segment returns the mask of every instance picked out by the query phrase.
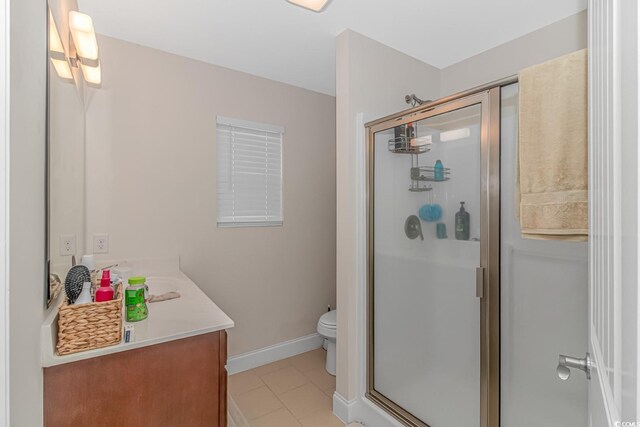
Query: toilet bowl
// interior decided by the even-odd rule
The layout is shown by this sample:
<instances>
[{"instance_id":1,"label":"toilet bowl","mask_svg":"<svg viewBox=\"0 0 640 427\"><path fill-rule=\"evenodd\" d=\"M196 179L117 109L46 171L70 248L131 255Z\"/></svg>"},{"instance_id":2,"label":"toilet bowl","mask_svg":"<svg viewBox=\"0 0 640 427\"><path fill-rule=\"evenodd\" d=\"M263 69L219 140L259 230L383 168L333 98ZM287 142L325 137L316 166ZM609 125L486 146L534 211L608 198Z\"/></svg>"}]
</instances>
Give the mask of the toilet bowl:
<instances>
[{"instance_id":1,"label":"toilet bowl","mask_svg":"<svg viewBox=\"0 0 640 427\"><path fill-rule=\"evenodd\" d=\"M328 373L334 376L336 375L336 310L332 310L322 315L318 322L317 327L318 333L327 339L326 369Z\"/></svg>"}]
</instances>

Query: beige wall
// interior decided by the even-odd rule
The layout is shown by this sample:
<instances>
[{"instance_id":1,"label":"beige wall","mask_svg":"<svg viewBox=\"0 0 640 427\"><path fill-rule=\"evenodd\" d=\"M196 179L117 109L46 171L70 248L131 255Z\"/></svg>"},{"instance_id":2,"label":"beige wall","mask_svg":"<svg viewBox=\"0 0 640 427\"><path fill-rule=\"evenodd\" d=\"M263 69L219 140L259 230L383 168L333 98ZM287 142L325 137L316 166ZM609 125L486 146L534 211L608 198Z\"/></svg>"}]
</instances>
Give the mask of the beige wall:
<instances>
[{"instance_id":1,"label":"beige wall","mask_svg":"<svg viewBox=\"0 0 640 427\"><path fill-rule=\"evenodd\" d=\"M587 10L564 19L472 57L443 69L441 75L442 82L441 89L442 96L448 95L518 73L522 69L585 47L587 42Z\"/></svg>"},{"instance_id":2,"label":"beige wall","mask_svg":"<svg viewBox=\"0 0 640 427\"><path fill-rule=\"evenodd\" d=\"M10 380L9 386L11 426L37 426L42 424L42 373L40 363L40 327L45 315L44 303L45 251L45 117L46 3L41 0L10 0L10 111L9 115L10 133L9 161L10 165L9 200L10 205L9 236L10 347L9 351Z\"/></svg>"},{"instance_id":3,"label":"beige wall","mask_svg":"<svg viewBox=\"0 0 640 427\"><path fill-rule=\"evenodd\" d=\"M37 426L42 424L42 372L40 360L40 325L49 311L45 307L45 191L46 45L46 2L39 0L11 0L10 5L10 114L9 118L10 132L9 162L10 168L9 206L10 211L9 228L10 232L9 253L9 289L10 295L9 368L10 426ZM49 0L53 8L63 16L68 10L77 8L75 0ZM68 34L64 23L64 28L58 28L62 35Z\"/></svg>"},{"instance_id":4,"label":"beige wall","mask_svg":"<svg viewBox=\"0 0 640 427\"><path fill-rule=\"evenodd\" d=\"M146 257L180 255L182 268L236 323L229 336L229 355L236 355L314 333L318 319L328 305L335 306L335 98L306 90L99 35L104 84L100 90L87 90L87 247L91 247L93 233L108 233L110 237L110 258ZM284 226L264 228L216 228L216 115L284 126L283 160Z\"/></svg>"},{"instance_id":5,"label":"beige wall","mask_svg":"<svg viewBox=\"0 0 640 427\"><path fill-rule=\"evenodd\" d=\"M440 74L438 69L352 31L348 30L338 36L336 49L337 69L337 138L336 142L337 178L337 277L338 303L337 372L337 392L349 401L357 397L359 359L357 333L358 307L357 295L358 283L362 283L363 277L358 270L358 228L354 225L362 222L358 210L362 208L363 193L359 187L361 183L357 168L359 153L357 144L363 144L357 137L358 128L357 115L362 112L366 121L407 108L404 98L406 94L416 93L423 97L435 99L439 95Z\"/></svg>"}]
</instances>

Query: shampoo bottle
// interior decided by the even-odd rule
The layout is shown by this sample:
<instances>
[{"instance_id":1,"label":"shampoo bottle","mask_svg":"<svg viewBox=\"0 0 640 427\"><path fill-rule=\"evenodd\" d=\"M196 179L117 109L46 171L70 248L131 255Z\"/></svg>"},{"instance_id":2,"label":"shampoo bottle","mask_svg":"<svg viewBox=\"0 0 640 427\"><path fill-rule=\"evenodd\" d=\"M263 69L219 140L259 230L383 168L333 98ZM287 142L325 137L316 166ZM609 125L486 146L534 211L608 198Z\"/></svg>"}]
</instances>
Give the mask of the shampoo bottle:
<instances>
[{"instance_id":1,"label":"shampoo bottle","mask_svg":"<svg viewBox=\"0 0 640 427\"><path fill-rule=\"evenodd\" d=\"M462 200L460 209L455 216L455 238L458 240L469 240L470 234L470 217L469 213L465 210L464 206L465 202Z\"/></svg>"},{"instance_id":2,"label":"shampoo bottle","mask_svg":"<svg viewBox=\"0 0 640 427\"><path fill-rule=\"evenodd\" d=\"M114 295L114 291L112 287L111 288L110 274L109 270L104 270L103 273L100 284L100 286L96 291L95 298L95 302L99 302L110 301L112 300Z\"/></svg>"},{"instance_id":3,"label":"shampoo bottle","mask_svg":"<svg viewBox=\"0 0 640 427\"><path fill-rule=\"evenodd\" d=\"M444 167L441 161L442 160L437 160L434 166L434 180L437 181L444 181Z\"/></svg>"},{"instance_id":4,"label":"shampoo bottle","mask_svg":"<svg viewBox=\"0 0 640 427\"><path fill-rule=\"evenodd\" d=\"M406 148L406 125L399 125L394 128L394 133L395 149L398 150L405 148Z\"/></svg>"},{"instance_id":5,"label":"shampoo bottle","mask_svg":"<svg viewBox=\"0 0 640 427\"><path fill-rule=\"evenodd\" d=\"M408 142L409 142L415 138L416 136L415 128L413 123L408 123L406 126L406 137Z\"/></svg>"}]
</instances>

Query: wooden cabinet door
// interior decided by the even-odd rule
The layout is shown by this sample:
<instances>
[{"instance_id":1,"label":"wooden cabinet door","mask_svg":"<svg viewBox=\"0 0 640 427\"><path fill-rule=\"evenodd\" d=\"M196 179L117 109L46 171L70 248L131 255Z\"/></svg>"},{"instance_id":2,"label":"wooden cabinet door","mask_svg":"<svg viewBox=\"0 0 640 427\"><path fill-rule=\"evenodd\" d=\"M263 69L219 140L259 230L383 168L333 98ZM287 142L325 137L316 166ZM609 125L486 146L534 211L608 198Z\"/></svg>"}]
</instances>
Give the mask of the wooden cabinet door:
<instances>
[{"instance_id":1,"label":"wooden cabinet door","mask_svg":"<svg viewBox=\"0 0 640 427\"><path fill-rule=\"evenodd\" d=\"M72 426L76 427L89 426L138 426L169 427L226 426L226 331L221 331L52 367L44 369L44 423L46 427Z\"/></svg>"}]
</instances>

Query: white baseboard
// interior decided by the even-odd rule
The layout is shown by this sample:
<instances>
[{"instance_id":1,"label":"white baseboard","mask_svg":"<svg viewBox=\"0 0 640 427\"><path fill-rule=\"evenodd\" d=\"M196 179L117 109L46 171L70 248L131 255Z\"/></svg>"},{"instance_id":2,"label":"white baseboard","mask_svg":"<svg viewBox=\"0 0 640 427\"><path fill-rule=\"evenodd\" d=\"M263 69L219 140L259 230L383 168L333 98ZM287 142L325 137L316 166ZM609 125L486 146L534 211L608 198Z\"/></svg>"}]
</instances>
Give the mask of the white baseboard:
<instances>
[{"instance_id":1,"label":"white baseboard","mask_svg":"<svg viewBox=\"0 0 640 427\"><path fill-rule=\"evenodd\" d=\"M333 398L333 413L346 424L353 423L360 423L367 427L402 427L401 423L365 397L363 397L349 401L335 391Z\"/></svg>"},{"instance_id":2,"label":"white baseboard","mask_svg":"<svg viewBox=\"0 0 640 427\"><path fill-rule=\"evenodd\" d=\"M353 407L357 404L357 400L349 401L345 399L342 395L337 392L334 392L333 397L333 412L343 423L347 424L351 421L350 419L350 415L353 411Z\"/></svg>"},{"instance_id":3,"label":"white baseboard","mask_svg":"<svg viewBox=\"0 0 640 427\"><path fill-rule=\"evenodd\" d=\"M281 343L250 352L228 358L227 365L228 374L233 374L245 371L280 360L290 357L322 347L324 338L316 333L310 335Z\"/></svg>"}]
</instances>

